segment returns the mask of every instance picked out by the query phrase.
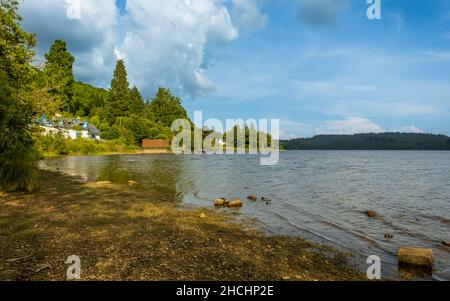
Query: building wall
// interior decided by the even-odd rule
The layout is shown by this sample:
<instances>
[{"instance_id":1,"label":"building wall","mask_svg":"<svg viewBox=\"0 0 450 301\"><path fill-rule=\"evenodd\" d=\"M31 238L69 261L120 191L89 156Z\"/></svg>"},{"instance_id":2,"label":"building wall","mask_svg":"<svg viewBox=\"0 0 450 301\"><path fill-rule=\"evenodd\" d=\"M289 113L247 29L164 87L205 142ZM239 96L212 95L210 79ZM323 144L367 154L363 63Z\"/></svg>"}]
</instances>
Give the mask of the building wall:
<instances>
[{"instance_id":1,"label":"building wall","mask_svg":"<svg viewBox=\"0 0 450 301\"><path fill-rule=\"evenodd\" d=\"M166 140L158 139L160 140L152 140L146 139L142 141L142 147L145 149L166 149L170 147L170 141Z\"/></svg>"}]
</instances>

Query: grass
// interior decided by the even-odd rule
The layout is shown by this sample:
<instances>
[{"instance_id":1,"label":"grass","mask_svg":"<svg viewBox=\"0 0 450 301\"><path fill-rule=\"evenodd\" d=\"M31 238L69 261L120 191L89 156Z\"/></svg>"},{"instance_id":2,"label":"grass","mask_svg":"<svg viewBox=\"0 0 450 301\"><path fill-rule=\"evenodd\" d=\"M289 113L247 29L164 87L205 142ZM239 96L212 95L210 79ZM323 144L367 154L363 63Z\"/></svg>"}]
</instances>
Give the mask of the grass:
<instances>
[{"instance_id":1,"label":"grass","mask_svg":"<svg viewBox=\"0 0 450 301\"><path fill-rule=\"evenodd\" d=\"M220 213L212 210L189 210L177 204L159 202L156 196L148 195L127 186L104 183L85 183L75 178L56 173L44 172L44 182L39 190L33 193L0 193L0 280L65 280L67 256L78 255L82 260L82 280L298 280L302 281L319 280L363 280L361 273L348 266L346 255L299 238L265 235L247 224L237 223L231 214Z\"/></svg>"}]
</instances>

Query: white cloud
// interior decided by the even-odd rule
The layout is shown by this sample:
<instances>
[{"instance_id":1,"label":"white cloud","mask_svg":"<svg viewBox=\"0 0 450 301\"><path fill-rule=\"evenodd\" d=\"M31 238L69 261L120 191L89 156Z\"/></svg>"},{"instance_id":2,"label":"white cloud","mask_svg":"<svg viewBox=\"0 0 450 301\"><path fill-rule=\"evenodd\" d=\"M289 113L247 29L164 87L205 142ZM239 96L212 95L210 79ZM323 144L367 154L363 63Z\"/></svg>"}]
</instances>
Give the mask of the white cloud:
<instances>
[{"instance_id":1,"label":"white cloud","mask_svg":"<svg viewBox=\"0 0 450 301\"><path fill-rule=\"evenodd\" d=\"M265 26L268 22L268 18L265 14L261 13L261 11L256 0L233 0L233 7L232 12L233 20L239 29L248 30L257 29Z\"/></svg>"},{"instance_id":2,"label":"white cloud","mask_svg":"<svg viewBox=\"0 0 450 301\"><path fill-rule=\"evenodd\" d=\"M112 71L112 62L114 58L114 48L116 35L115 30L119 14L114 0L84 0L80 2L79 19L68 18L67 13L71 8L72 2L61 0L42 0L40 1L20 1L19 13L23 18L22 24L26 30L37 34L38 42L38 60L42 62L44 54L56 39L64 39L68 44L68 48L76 56L75 73L78 79L89 81L98 84L105 84Z\"/></svg>"},{"instance_id":3,"label":"white cloud","mask_svg":"<svg viewBox=\"0 0 450 301\"><path fill-rule=\"evenodd\" d=\"M323 125L316 129L316 135L329 135L333 134L346 135L350 135L360 133L380 133L385 131L384 129L372 121L368 119L359 117L350 117L343 120L339 120L327 121Z\"/></svg>"},{"instance_id":4,"label":"white cloud","mask_svg":"<svg viewBox=\"0 0 450 301\"><path fill-rule=\"evenodd\" d=\"M239 37L239 29L245 30L263 26L268 18L261 13L256 0L132 0L127 0L125 15L121 16L114 0L81 0L80 18L68 18L67 14L74 2L63 0L21 1L19 12L24 18L23 24L26 30L38 34L38 59L43 62L43 56L56 38L66 40L70 51L76 56L75 71L76 79L108 87L117 58L124 58L131 84L136 84L146 96L152 96L158 86L166 86L185 96L202 96L215 89L215 84L209 79L205 55L211 45L220 46L231 42Z\"/></svg>"},{"instance_id":5,"label":"white cloud","mask_svg":"<svg viewBox=\"0 0 450 301\"><path fill-rule=\"evenodd\" d=\"M233 25L229 13L225 6L218 4L213 0L189 0L185 1L173 0L127 0L127 13L124 22L127 33L125 39L119 47L129 69L130 80L136 83L147 94L154 91L158 85L167 86L177 89L192 96L203 95L213 89L213 83L208 79L204 65L205 49L209 43L229 43L238 37L238 31Z\"/></svg>"}]
</instances>

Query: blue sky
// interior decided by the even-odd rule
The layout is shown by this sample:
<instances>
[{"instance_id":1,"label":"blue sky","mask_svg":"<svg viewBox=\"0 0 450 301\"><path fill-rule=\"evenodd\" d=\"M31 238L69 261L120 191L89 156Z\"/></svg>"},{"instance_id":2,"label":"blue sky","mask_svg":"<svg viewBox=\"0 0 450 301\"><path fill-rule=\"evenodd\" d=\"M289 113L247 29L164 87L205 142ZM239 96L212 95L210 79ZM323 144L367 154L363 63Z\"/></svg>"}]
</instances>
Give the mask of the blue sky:
<instances>
[{"instance_id":1,"label":"blue sky","mask_svg":"<svg viewBox=\"0 0 450 301\"><path fill-rule=\"evenodd\" d=\"M25 3L22 8L25 29L38 33L38 56L45 52L52 40L59 38L67 40L77 59L76 78L107 87L117 57L125 58L130 78L147 97L151 97L159 85L167 86L182 98L191 116L195 110L203 110L204 118L241 119L280 118L283 138L310 136L317 134L394 131L439 133L450 134L450 1L442 0L425 1L417 0L382 0L382 20L368 20L366 0L166 0L119 0L116 4L111 0L101 0L89 7L90 0L85 0L80 20L65 21L64 0L43 0L44 8ZM59 1L61 12L55 9L55 1ZM46 13L51 22L41 22Z\"/></svg>"}]
</instances>

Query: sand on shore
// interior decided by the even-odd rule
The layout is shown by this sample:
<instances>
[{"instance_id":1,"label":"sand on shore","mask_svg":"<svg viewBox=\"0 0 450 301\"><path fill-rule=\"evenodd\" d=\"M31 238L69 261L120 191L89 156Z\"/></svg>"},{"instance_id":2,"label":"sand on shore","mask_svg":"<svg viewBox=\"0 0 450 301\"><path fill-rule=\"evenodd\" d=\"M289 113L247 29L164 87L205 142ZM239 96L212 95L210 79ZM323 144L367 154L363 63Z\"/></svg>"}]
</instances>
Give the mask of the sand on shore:
<instances>
[{"instance_id":1,"label":"sand on shore","mask_svg":"<svg viewBox=\"0 0 450 301\"><path fill-rule=\"evenodd\" d=\"M82 269L82 280L290 280L298 281L327 280L363 280L363 275L348 265L347 256L328 247L311 243L300 238L277 236L268 236L244 224L236 222L232 213L228 214L205 209L187 209L180 205L158 201L156 197L140 191L131 186L108 183L86 183L76 178L57 173L43 172L42 183L39 191L30 194L20 193L0 194L0 280L65 280L68 266L65 262L70 255L80 256Z\"/></svg>"}]
</instances>

